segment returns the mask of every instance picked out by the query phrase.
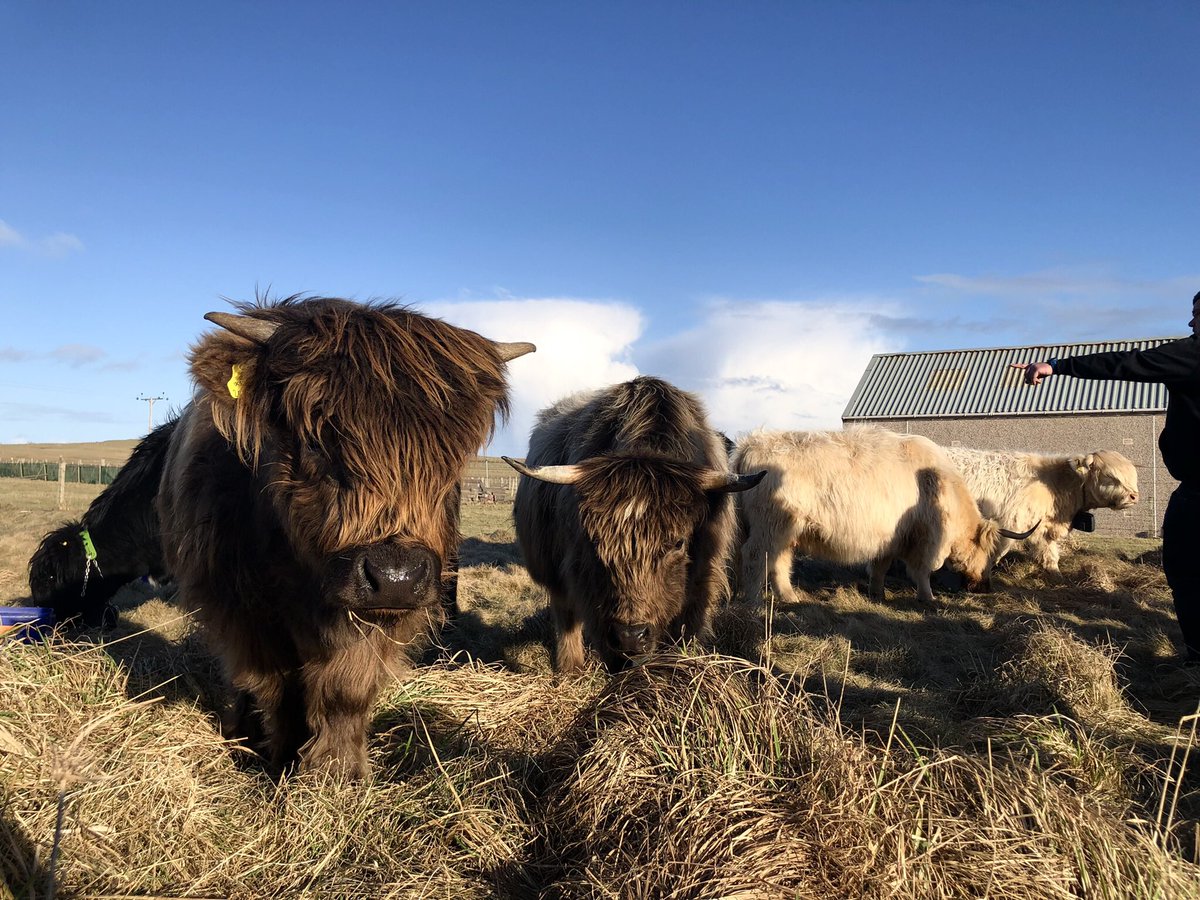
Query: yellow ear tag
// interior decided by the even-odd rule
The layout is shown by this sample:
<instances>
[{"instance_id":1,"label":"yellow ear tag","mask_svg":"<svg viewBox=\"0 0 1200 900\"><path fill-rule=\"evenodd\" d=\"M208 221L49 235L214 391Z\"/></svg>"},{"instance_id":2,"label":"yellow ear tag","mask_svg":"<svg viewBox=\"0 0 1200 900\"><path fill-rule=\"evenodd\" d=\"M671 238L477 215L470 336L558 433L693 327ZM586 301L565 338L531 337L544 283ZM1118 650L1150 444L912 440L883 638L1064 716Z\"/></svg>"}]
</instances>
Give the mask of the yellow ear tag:
<instances>
[{"instance_id":1,"label":"yellow ear tag","mask_svg":"<svg viewBox=\"0 0 1200 900\"><path fill-rule=\"evenodd\" d=\"M231 377L227 383L227 386L230 396L236 400L239 396L242 388L241 375L241 367L237 364L232 365L232 373Z\"/></svg>"}]
</instances>

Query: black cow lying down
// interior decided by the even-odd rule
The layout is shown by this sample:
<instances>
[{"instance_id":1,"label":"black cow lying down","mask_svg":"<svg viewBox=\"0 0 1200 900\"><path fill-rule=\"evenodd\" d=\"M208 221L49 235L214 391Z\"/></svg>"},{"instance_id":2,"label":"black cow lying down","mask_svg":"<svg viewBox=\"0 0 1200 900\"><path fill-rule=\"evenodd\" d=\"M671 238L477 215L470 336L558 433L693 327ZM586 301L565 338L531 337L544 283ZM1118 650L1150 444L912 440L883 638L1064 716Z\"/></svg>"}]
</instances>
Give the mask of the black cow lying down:
<instances>
[{"instance_id":1,"label":"black cow lying down","mask_svg":"<svg viewBox=\"0 0 1200 900\"><path fill-rule=\"evenodd\" d=\"M88 625L113 624L117 615L109 603L114 594L129 581L147 575L159 580L166 576L155 501L166 456L166 449L178 421L173 418L150 432L136 447L111 484L98 495L80 519L69 521L44 536L29 562L29 581L31 596L38 605L53 607L59 621L79 620Z\"/></svg>"}]
</instances>

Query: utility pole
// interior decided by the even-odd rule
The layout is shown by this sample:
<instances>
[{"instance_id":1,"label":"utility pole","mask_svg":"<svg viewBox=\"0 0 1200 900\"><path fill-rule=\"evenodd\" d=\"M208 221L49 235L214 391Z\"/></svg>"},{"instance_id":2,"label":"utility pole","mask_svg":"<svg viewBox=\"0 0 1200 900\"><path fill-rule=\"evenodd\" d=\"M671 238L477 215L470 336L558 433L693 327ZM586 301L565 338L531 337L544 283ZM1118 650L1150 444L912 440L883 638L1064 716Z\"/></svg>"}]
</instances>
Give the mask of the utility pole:
<instances>
[{"instance_id":1,"label":"utility pole","mask_svg":"<svg viewBox=\"0 0 1200 900\"><path fill-rule=\"evenodd\" d=\"M153 414L153 406L156 401L169 399L164 395L149 397L140 395L135 399L148 402L148 416L147 435L152 430Z\"/></svg>"}]
</instances>

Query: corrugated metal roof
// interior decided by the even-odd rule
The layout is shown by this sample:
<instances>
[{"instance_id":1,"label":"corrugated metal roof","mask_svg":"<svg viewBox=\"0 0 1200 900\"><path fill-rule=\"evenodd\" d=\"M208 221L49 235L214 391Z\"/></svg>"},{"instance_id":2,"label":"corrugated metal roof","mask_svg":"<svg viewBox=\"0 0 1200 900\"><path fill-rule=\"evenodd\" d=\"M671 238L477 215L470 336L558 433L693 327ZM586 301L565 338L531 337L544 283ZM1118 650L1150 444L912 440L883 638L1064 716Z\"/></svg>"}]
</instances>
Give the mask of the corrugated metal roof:
<instances>
[{"instance_id":1,"label":"corrugated metal roof","mask_svg":"<svg viewBox=\"0 0 1200 900\"><path fill-rule=\"evenodd\" d=\"M842 420L1068 414L1136 412L1161 412L1166 409L1167 391L1161 384L1051 377L1034 389L1023 384L1021 371L1009 368L1009 364L1101 352L1151 348L1179 338L1169 337L1136 340L906 353L877 354L871 359L844 412Z\"/></svg>"}]
</instances>

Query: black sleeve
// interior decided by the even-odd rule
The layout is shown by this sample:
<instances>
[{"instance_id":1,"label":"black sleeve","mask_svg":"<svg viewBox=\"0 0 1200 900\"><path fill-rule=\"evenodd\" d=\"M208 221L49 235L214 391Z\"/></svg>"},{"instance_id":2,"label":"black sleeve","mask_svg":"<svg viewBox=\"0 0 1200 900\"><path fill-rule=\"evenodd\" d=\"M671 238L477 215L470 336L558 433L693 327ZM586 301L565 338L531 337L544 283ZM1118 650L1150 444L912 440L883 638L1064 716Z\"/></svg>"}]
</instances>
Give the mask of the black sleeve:
<instances>
[{"instance_id":1,"label":"black sleeve","mask_svg":"<svg viewBox=\"0 0 1200 900\"><path fill-rule=\"evenodd\" d=\"M1200 345L1193 336L1145 350L1105 352L1058 359L1054 365L1055 373L1088 379L1106 379L1167 384L1171 385L1200 384Z\"/></svg>"}]
</instances>

